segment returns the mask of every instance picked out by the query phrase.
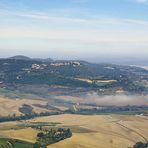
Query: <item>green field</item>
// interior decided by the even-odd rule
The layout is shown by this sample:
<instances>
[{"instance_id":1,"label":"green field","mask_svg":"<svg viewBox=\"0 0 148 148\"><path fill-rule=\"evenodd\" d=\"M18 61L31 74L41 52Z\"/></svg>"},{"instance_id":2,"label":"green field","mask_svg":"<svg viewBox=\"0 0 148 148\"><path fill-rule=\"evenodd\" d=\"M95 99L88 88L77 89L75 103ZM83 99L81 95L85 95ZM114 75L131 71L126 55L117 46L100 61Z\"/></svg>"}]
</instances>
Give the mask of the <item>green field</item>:
<instances>
[{"instance_id":1,"label":"green field","mask_svg":"<svg viewBox=\"0 0 148 148\"><path fill-rule=\"evenodd\" d=\"M33 144L28 142L23 141L14 139L0 138L0 148L33 148Z\"/></svg>"}]
</instances>

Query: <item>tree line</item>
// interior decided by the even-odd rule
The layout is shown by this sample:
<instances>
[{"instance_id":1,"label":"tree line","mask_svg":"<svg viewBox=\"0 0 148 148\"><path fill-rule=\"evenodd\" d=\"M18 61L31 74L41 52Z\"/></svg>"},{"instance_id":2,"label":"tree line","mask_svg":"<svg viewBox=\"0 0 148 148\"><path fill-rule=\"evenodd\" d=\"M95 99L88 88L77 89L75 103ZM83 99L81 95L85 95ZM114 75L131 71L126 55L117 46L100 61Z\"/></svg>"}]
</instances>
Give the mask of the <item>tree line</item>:
<instances>
[{"instance_id":1,"label":"tree line","mask_svg":"<svg viewBox=\"0 0 148 148\"><path fill-rule=\"evenodd\" d=\"M70 138L72 135L72 133L70 129L68 128L69 129L59 128L56 130L57 129L53 129L47 130L47 129L45 130L41 129L41 133L40 131L37 135L37 141L34 145L34 148L40 148L38 147L45 148L49 145L57 142L58 142L67 138Z\"/></svg>"},{"instance_id":2,"label":"tree line","mask_svg":"<svg viewBox=\"0 0 148 148\"><path fill-rule=\"evenodd\" d=\"M33 112L33 113L21 115L20 116L16 116L16 114L14 114L11 116L0 117L0 122L17 121L24 120L26 120L31 119L37 117L45 116L56 115L62 114L62 112L45 112L37 113Z\"/></svg>"}]
</instances>

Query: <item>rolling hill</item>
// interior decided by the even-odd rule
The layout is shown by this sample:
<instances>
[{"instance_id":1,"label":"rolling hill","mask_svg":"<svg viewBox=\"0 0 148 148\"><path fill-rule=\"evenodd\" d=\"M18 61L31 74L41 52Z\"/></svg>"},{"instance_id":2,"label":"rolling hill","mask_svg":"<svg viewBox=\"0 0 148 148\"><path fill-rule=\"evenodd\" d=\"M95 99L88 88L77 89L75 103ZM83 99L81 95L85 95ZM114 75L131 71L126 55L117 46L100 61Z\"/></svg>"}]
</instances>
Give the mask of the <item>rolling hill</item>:
<instances>
[{"instance_id":1,"label":"rolling hill","mask_svg":"<svg viewBox=\"0 0 148 148\"><path fill-rule=\"evenodd\" d=\"M148 70L139 67L108 64L98 64L90 63L83 61L77 61L73 60L67 61L61 60L63 61L53 61L50 59L40 60L42 59L33 59L23 56L15 56L10 58L4 59L0 59L0 88L15 89L19 85L48 85L49 89L57 87L62 91L62 88L65 92L66 88L69 92L71 90L79 92L80 91L86 91L91 90L95 91L99 94L107 94L112 92L114 94L119 91L123 91L128 93L143 94L147 93L148 87Z\"/></svg>"}]
</instances>

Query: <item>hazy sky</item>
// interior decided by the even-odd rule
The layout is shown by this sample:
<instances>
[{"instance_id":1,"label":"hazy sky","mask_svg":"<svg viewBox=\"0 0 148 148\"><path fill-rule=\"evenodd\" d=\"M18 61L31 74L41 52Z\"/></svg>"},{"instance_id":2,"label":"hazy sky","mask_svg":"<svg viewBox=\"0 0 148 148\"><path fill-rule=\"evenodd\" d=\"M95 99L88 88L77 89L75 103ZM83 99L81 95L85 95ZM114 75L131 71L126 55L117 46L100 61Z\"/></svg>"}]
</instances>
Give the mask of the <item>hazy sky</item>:
<instances>
[{"instance_id":1,"label":"hazy sky","mask_svg":"<svg viewBox=\"0 0 148 148\"><path fill-rule=\"evenodd\" d=\"M4 57L19 54L23 54L28 56L37 57L71 58L97 58L101 56L105 56L139 57L143 57L148 58L148 0L0 0L0 57Z\"/></svg>"}]
</instances>

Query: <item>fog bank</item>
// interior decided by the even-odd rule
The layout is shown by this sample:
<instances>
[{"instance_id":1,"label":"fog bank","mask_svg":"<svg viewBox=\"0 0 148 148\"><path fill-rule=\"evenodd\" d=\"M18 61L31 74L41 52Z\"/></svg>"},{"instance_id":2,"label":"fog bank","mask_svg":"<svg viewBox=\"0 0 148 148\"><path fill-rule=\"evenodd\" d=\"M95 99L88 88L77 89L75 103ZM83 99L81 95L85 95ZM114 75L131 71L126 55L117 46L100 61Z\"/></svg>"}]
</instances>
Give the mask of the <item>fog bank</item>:
<instances>
[{"instance_id":1,"label":"fog bank","mask_svg":"<svg viewBox=\"0 0 148 148\"><path fill-rule=\"evenodd\" d=\"M103 96L99 96L95 93L91 94L87 94L85 101L87 100L87 102L91 103L95 103L99 105L116 105L120 106L131 105L148 105L148 95L115 95Z\"/></svg>"}]
</instances>

